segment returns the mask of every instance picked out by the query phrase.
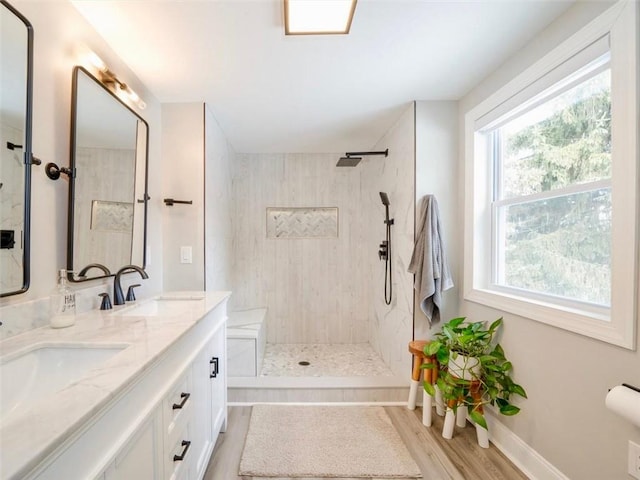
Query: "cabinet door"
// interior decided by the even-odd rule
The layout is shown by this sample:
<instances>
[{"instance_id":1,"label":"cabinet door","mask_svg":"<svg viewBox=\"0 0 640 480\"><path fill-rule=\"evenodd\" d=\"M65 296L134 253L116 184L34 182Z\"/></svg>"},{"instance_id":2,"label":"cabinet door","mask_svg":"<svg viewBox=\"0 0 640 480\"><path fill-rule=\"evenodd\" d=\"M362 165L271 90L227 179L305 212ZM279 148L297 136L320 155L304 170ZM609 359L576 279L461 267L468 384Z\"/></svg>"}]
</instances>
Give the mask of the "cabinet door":
<instances>
[{"instance_id":1,"label":"cabinet door","mask_svg":"<svg viewBox=\"0 0 640 480\"><path fill-rule=\"evenodd\" d=\"M196 357L192 366L192 372L194 391L193 399L194 403L193 432L193 457L195 464L195 469L198 474L196 478L201 478L205 471L213 448L212 439L212 423L210 377L210 368L214 365L211 363L211 348L209 343Z\"/></svg>"},{"instance_id":2,"label":"cabinet door","mask_svg":"<svg viewBox=\"0 0 640 480\"><path fill-rule=\"evenodd\" d=\"M105 480L157 479L162 478L162 463L160 459L160 454L163 447L160 434L161 416L158 408L151 416L135 433L131 439L119 453L104 474Z\"/></svg>"},{"instance_id":3,"label":"cabinet door","mask_svg":"<svg viewBox=\"0 0 640 480\"><path fill-rule=\"evenodd\" d=\"M218 434L226 421L226 394L225 327L220 327L209 342L198 355L192 366L194 390L194 418L193 427L195 472L197 472L196 478L202 478L208 465Z\"/></svg>"},{"instance_id":4,"label":"cabinet door","mask_svg":"<svg viewBox=\"0 0 640 480\"><path fill-rule=\"evenodd\" d=\"M219 432L223 432L226 430L227 412L227 372L226 368L227 364L226 359L226 328L223 327L217 331L211 342L211 355L212 359L216 359L217 373L210 383L211 395L211 401L212 423L213 427L212 434L212 441L215 443Z\"/></svg>"}]
</instances>

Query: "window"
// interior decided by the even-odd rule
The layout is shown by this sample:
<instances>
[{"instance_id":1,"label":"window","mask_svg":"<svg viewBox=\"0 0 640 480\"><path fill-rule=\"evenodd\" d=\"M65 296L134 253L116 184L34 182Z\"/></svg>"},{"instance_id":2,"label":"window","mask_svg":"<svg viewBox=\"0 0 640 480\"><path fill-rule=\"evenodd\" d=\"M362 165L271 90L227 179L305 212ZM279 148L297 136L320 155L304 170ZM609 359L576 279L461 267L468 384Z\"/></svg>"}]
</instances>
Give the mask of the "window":
<instances>
[{"instance_id":1,"label":"window","mask_svg":"<svg viewBox=\"0 0 640 480\"><path fill-rule=\"evenodd\" d=\"M561 299L578 301L606 307L610 307L611 275L610 255L611 245L611 81L607 55L571 78L562 80L561 84L569 83L569 88L556 85L529 104L527 109L483 131L493 162L493 180L492 222L493 254L492 259L493 285L520 290L520 294L552 295Z\"/></svg>"},{"instance_id":2,"label":"window","mask_svg":"<svg viewBox=\"0 0 640 480\"><path fill-rule=\"evenodd\" d=\"M637 169L638 101L636 64L638 52L634 19L638 5L618 4L465 115L466 171L465 299L477 302L630 348L635 348L638 237L637 232L638 173ZM629 19L619 13L626 8Z\"/></svg>"}]
</instances>

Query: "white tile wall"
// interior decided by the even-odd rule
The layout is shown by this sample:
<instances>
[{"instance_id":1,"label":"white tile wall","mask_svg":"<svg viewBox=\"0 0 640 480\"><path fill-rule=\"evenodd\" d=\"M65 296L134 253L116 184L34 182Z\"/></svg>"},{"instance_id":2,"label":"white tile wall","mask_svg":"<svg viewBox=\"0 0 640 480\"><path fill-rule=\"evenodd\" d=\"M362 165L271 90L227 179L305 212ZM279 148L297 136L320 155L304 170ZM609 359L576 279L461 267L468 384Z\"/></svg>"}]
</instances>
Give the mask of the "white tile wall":
<instances>
[{"instance_id":1,"label":"white tile wall","mask_svg":"<svg viewBox=\"0 0 640 480\"><path fill-rule=\"evenodd\" d=\"M359 168L336 168L339 154L238 154L233 173L233 249L231 310L268 307L267 338L270 343L358 343L368 341L368 305L370 296L366 264L375 253L363 250L363 225L370 220L363 213L360 173ZM339 207L339 238L308 239L266 239L266 207Z\"/></svg>"},{"instance_id":2,"label":"white tile wall","mask_svg":"<svg viewBox=\"0 0 640 480\"><path fill-rule=\"evenodd\" d=\"M414 227L414 108L413 103L378 143L374 146L373 150L389 150L389 157L365 157L359 167L362 171L363 197L363 217L369 219L364 224L364 243L361 248L367 251L370 300L368 310L371 321L368 341L397 376L408 376L411 362L407 344L412 339L413 325L413 276L406 271L413 249ZM390 203L390 216L395 219L392 229L393 295L391 305L387 306L384 299L384 284L385 270L384 261L378 261L377 254L378 246L386 237L385 212L379 196L380 191L387 192Z\"/></svg>"}]
</instances>

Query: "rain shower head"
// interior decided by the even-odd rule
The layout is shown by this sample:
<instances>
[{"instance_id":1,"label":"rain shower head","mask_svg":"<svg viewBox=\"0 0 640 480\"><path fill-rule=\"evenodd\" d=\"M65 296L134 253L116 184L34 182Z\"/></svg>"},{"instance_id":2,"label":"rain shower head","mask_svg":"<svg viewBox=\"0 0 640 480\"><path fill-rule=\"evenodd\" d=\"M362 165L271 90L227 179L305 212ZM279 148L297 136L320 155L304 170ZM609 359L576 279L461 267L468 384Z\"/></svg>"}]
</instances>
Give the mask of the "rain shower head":
<instances>
[{"instance_id":1,"label":"rain shower head","mask_svg":"<svg viewBox=\"0 0 640 480\"><path fill-rule=\"evenodd\" d=\"M387 193L383 192L379 192L381 200L383 205L387 207L390 205L389 199Z\"/></svg>"},{"instance_id":2,"label":"rain shower head","mask_svg":"<svg viewBox=\"0 0 640 480\"><path fill-rule=\"evenodd\" d=\"M362 156L375 155L384 155L386 158L388 155L388 149L382 151L351 152L346 152L345 156L340 158L336 165L338 167L353 167L357 166L362 159Z\"/></svg>"},{"instance_id":3,"label":"rain shower head","mask_svg":"<svg viewBox=\"0 0 640 480\"><path fill-rule=\"evenodd\" d=\"M357 166L362 159L362 157L356 157L346 156L340 158L336 165L338 167L353 167Z\"/></svg>"}]
</instances>

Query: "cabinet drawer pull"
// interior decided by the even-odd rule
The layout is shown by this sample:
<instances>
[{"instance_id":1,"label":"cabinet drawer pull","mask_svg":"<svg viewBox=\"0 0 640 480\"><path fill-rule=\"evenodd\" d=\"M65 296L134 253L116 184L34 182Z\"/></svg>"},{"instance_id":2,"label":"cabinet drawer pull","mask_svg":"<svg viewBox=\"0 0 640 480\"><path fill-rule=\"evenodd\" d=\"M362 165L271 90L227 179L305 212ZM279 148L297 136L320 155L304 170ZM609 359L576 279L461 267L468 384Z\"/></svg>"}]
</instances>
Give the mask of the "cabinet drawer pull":
<instances>
[{"instance_id":1,"label":"cabinet drawer pull","mask_svg":"<svg viewBox=\"0 0 640 480\"><path fill-rule=\"evenodd\" d=\"M191 441L182 440L181 444L184 448L181 454L179 455L174 455L173 460L174 462L179 461L183 461L186 455L191 443Z\"/></svg>"},{"instance_id":2,"label":"cabinet drawer pull","mask_svg":"<svg viewBox=\"0 0 640 480\"><path fill-rule=\"evenodd\" d=\"M178 409L182 409L185 405L190 396L190 393L186 393L182 392L180 396L182 400L179 404L175 403L171 406L173 410Z\"/></svg>"},{"instance_id":3,"label":"cabinet drawer pull","mask_svg":"<svg viewBox=\"0 0 640 480\"><path fill-rule=\"evenodd\" d=\"M210 373L210 378L216 378L219 372L219 358L217 357L212 357L211 361L210 359L210 364L214 366Z\"/></svg>"}]
</instances>

